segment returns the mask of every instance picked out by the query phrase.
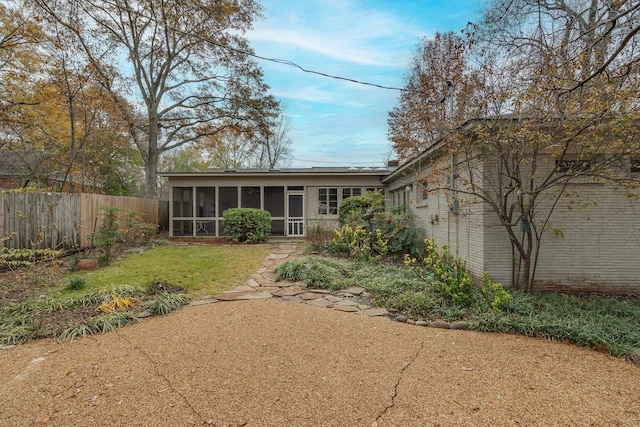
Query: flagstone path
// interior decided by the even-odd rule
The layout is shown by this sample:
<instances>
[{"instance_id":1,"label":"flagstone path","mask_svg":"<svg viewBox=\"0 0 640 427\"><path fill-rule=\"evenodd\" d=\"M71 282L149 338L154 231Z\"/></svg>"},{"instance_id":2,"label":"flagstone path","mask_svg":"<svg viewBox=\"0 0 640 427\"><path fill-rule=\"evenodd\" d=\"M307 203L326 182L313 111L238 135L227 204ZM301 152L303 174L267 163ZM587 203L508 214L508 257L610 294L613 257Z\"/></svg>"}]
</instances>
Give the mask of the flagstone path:
<instances>
[{"instance_id":1,"label":"flagstone path","mask_svg":"<svg viewBox=\"0 0 640 427\"><path fill-rule=\"evenodd\" d=\"M390 316L385 308L377 308L366 304L367 291L361 287L352 287L344 289L336 293L322 289L310 289L302 282L278 281L275 269L281 264L302 255L302 246L297 243L275 243L270 245L270 253L262 263L262 267L244 284L221 294L216 295L211 299L195 302L193 305L197 305L214 302L252 300L264 300L272 298L278 298L284 301L305 304L312 306L331 308L338 311L355 313L373 317L379 317Z\"/></svg>"}]
</instances>

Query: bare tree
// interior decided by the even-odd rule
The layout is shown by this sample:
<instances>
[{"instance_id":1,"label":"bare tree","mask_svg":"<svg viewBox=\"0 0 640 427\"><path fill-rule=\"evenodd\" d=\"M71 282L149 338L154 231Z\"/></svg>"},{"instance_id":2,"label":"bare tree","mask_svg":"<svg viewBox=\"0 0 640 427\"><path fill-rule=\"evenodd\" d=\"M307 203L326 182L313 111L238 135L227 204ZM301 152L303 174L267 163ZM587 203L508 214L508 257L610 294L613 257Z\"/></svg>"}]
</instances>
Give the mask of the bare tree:
<instances>
[{"instance_id":1,"label":"bare tree","mask_svg":"<svg viewBox=\"0 0 640 427\"><path fill-rule=\"evenodd\" d=\"M130 136L140 151L145 167L147 196L156 196L158 159L162 153L219 132L232 122L233 126L250 131L263 126L268 114L277 104L273 98L264 94L268 87L262 82L262 73L248 54L251 50L246 39L242 35L251 25L260 8L255 0L182 2L117 0L33 0L38 8L50 19L63 25L76 36L103 86L113 94L116 102L122 101L122 95L130 90L129 98L139 103L143 114L133 114L123 105L122 112L128 123ZM127 58L127 63L116 69L112 64L122 63L122 58Z\"/></svg>"},{"instance_id":2,"label":"bare tree","mask_svg":"<svg viewBox=\"0 0 640 427\"><path fill-rule=\"evenodd\" d=\"M623 191L630 191L638 187L637 176L630 173L631 165L640 153L640 113L637 95L639 73L635 58L634 23L621 28L615 19L628 20L637 15L635 2L600 0L495 0L489 4L480 23L467 27L466 68L460 74L474 77L472 104L477 110L467 110L466 121L431 144L439 154L436 160L417 171L417 175L427 175L424 185L447 194L452 207L478 204L492 212L496 225L503 228L511 244L513 256L513 285L529 290L534 280L542 238L550 229L554 212L560 203L579 203L577 191L571 184L584 181L610 185ZM621 45L625 47L614 60L609 61ZM469 111L486 112L474 117ZM431 133L441 128L427 128Z\"/></svg>"},{"instance_id":3,"label":"bare tree","mask_svg":"<svg viewBox=\"0 0 640 427\"><path fill-rule=\"evenodd\" d=\"M273 120L264 135L260 137L256 142L248 164L252 167L264 169L272 169L278 167L287 167L290 161L292 141L289 136L292 126L291 122L288 116L282 113L274 120Z\"/></svg>"}]
</instances>

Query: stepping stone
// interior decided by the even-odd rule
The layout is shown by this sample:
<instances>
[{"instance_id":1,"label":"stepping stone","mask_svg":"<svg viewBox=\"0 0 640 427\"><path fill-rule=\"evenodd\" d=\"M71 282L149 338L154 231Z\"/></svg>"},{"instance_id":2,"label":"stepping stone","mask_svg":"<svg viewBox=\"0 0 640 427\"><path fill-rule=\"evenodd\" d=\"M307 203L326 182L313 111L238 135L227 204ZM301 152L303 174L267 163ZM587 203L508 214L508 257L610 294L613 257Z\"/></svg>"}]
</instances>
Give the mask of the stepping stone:
<instances>
[{"instance_id":1,"label":"stepping stone","mask_svg":"<svg viewBox=\"0 0 640 427\"><path fill-rule=\"evenodd\" d=\"M197 306L209 304L218 302L218 300L214 298L205 298L207 299L203 299L196 301L190 303L189 306Z\"/></svg>"},{"instance_id":2,"label":"stepping stone","mask_svg":"<svg viewBox=\"0 0 640 427\"><path fill-rule=\"evenodd\" d=\"M273 282L275 282L277 278L277 274L275 272L267 271L263 273L262 272L262 277Z\"/></svg>"},{"instance_id":3,"label":"stepping stone","mask_svg":"<svg viewBox=\"0 0 640 427\"><path fill-rule=\"evenodd\" d=\"M372 317L385 316L389 314L387 310L383 308L370 308L361 311L362 314L368 316L368 317Z\"/></svg>"},{"instance_id":4,"label":"stepping stone","mask_svg":"<svg viewBox=\"0 0 640 427\"><path fill-rule=\"evenodd\" d=\"M214 296L214 298L220 301L233 301L237 299L243 293L222 293L224 294L219 294Z\"/></svg>"},{"instance_id":5,"label":"stepping stone","mask_svg":"<svg viewBox=\"0 0 640 427\"><path fill-rule=\"evenodd\" d=\"M337 303L338 302L343 300L343 298L332 295L326 295L324 298L331 302Z\"/></svg>"},{"instance_id":6,"label":"stepping stone","mask_svg":"<svg viewBox=\"0 0 640 427\"><path fill-rule=\"evenodd\" d=\"M324 295L320 293L310 292L306 292L304 293L299 295L299 297L303 300L314 300L322 298Z\"/></svg>"},{"instance_id":7,"label":"stepping stone","mask_svg":"<svg viewBox=\"0 0 640 427\"><path fill-rule=\"evenodd\" d=\"M249 279L246 284L248 286L254 287L258 287L261 285L254 279Z\"/></svg>"},{"instance_id":8,"label":"stepping stone","mask_svg":"<svg viewBox=\"0 0 640 427\"><path fill-rule=\"evenodd\" d=\"M224 293L245 292L251 292L256 290L252 287L247 285L241 285L229 291L224 291Z\"/></svg>"},{"instance_id":9,"label":"stepping stone","mask_svg":"<svg viewBox=\"0 0 640 427\"><path fill-rule=\"evenodd\" d=\"M329 308L333 307L333 303L323 298L312 300L311 300L307 302L306 303L313 306Z\"/></svg>"},{"instance_id":10,"label":"stepping stone","mask_svg":"<svg viewBox=\"0 0 640 427\"><path fill-rule=\"evenodd\" d=\"M272 253L268 255L267 260L285 259L286 258L289 256L289 252L285 252L287 253Z\"/></svg>"},{"instance_id":11,"label":"stepping stone","mask_svg":"<svg viewBox=\"0 0 640 427\"><path fill-rule=\"evenodd\" d=\"M335 304L338 306L352 306L358 308L359 311L360 309L360 304L352 300L347 299L343 299ZM369 306L364 306L365 308L369 308Z\"/></svg>"},{"instance_id":12,"label":"stepping stone","mask_svg":"<svg viewBox=\"0 0 640 427\"><path fill-rule=\"evenodd\" d=\"M302 303L303 301L302 299L297 296L285 296L280 299L287 302L299 303Z\"/></svg>"},{"instance_id":13,"label":"stepping stone","mask_svg":"<svg viewBox=\"0 0 640 427\"><path fill-rule=\"evenodd\" d=\"M288 296L293 296L302 294L306 292L296 286L292 286L273 292L274 297L275 296L281 297Z\"/></svg>"},{"instance_id":14,"label":"stepping stone","mask_svg":"<svg viewBox=\"0 0 640 427\"><path fill-rule=\"evenodd\" d=\"M268 292L273 294L273 293L281 290L282 288L275 286L263 286L256 288L255 291L264 292Z\"/></svg>"},{"instance_id":15,"label":"stepping stone","mask_svg":"<svg viewBox=\"0 0 640 427\"><path fill-rule=\"evenodd\" d=\"M346 312L358 312L360 311L357 307L353 306L338 305L334 305L333 309L336 310Z\"/></svg>"},{"instance_id":16,"label":"stepping stone","mask_svg":"<svg viewBox=\"0 0 640 427\"><path fill-rule=\"evenodd\" d=\"M269 292L253 292L251 293L247 293L239 295L236 299L237 300L265 300L273 297L273 295Z\"/></svg>"},{"instance_id":17,"label":"stepping stone","mask_svg":"<svg viewBox=\"0 0 640 427\"><path fill-rule=\"evenodd\" d=\"M361 295L364 291L365 293L366 289L361 287L348 287L350 288L343 289L342 292L349 293L353 295Z\"/></svg>"},{"instance_id":18,"label":"stepping stone","mask_svg":"<svg viewBox=\"0 0 640 427\"><path fill-rule=\"evenodd\" d=\"M263 287L266 286L274 286L275 282L276 283L274 280L270 280L266 279L262 276L258 276L260 277L254 277L255 281L261 286Z\"/></svg>"}]
</instances>

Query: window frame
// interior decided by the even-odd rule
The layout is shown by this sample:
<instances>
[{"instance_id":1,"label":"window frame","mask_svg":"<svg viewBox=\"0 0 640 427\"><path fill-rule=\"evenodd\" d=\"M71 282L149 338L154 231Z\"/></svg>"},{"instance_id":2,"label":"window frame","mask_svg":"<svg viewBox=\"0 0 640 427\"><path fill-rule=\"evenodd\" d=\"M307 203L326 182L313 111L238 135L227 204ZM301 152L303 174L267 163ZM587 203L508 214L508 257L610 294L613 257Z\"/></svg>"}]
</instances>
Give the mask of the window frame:
<instances>
[{"instance_id":1,"label":"window frame","mask_svg":"<svg viewBox=\"0 0 640 427\"><path fill-rule=\"evenodd\" d=\"M318 187L318 215L338 215L338 187ZM323 211L323 206L325 207L324 212Z\"/></svg>"}]
</instances>

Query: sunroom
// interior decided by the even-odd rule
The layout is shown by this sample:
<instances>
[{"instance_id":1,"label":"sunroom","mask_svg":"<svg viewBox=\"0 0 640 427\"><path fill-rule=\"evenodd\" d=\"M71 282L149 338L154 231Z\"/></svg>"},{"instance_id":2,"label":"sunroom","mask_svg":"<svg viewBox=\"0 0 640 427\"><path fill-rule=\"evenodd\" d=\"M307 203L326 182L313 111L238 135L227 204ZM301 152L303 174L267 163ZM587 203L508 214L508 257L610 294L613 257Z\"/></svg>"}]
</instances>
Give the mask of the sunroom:
<instances>
[{"instance_id":1,"label":"sunroom","mask_svg":"<svg viewBox=\"0 0 640 427\"><path fill-rule=\"evenodd\" d=\"M344 198L363 194L367 191L385 191L381 180L391 172L388 168L312 168L268 170L246 169L212 170L205 172L184 173L170 172L160 174L168 179L169 195L169 231L171 237L225 237L223 212L231 208L255 208L268 211L272 218L272 235L284 237L304 237L308 226L316 221L337 222L339 205Z\"/></svg>"}]
</instances>

